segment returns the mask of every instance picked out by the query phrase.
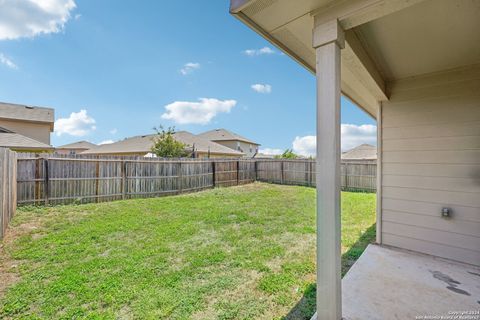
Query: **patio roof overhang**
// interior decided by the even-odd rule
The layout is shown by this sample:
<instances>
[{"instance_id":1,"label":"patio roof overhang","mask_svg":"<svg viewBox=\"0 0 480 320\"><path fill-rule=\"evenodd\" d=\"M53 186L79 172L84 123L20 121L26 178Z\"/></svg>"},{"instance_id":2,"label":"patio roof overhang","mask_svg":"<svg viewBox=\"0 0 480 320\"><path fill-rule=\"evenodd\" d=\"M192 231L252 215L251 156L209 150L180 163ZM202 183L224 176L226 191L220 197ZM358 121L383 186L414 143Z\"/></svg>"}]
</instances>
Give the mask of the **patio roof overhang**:
<instances>
[{"instance_id":1,"label":"patio roof overhang","mask_svg":"<svg viewBox=\"0 0 480 320\"><path fill-rule=\"evenodd\" d=\"M439 78L451 76L441 73L447 70L458 69L468 78L469 69L477 70L480 66L480 0L268 0L231 0L231 13L302 65L316 75L317 85L316 183L317 189L317 311L316 319L342 319L342 304L340 262L340 95L343 93L376 119L381 129L383 103L409 91L414 76L416 85L431 88ZM381 244L382 176L382 130L377 130L379 163L377 170L377 242ZM439 74L435 81L424 75Z\"/></svg>"},{"instance_id":2,"label":"patio roof overhang","mask_svg":"<svg viewBox=\"0 0 480 320\"><path fill-rule=\"evenodd\" d=\"M312 31L315 27L333 19L338 19L340 26L345 32L345 47L341 52L341 89L343 93L376 119L378 102L389 99L389 82L396 80L480 63L480 39L478 35L480 28L480 1L444 0L353 0L345 1L327 0L232 0L230 8L231 13L311 72L316 73L316 59Z\"/></svg>"}]
</instances>

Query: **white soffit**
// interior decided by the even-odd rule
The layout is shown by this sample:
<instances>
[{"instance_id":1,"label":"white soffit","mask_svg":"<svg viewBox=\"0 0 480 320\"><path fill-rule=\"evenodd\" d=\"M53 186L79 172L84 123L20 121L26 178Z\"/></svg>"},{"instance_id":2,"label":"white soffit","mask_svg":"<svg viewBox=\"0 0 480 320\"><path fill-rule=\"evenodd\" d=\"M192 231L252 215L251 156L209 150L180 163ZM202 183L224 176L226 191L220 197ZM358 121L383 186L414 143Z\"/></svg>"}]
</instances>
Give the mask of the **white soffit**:
<instances>
[{"instance_id":1,"label":"white soffit","mask_svg":"<svg viewBox=\"0 0 480 320\"><path fill-rule=\"evenodd\" d=\"M315 23L311 13L322 14L328 12L325 16L333 15L336 9L342 23L357 25L355 21L369 18L376 19L353 28L349 32L346 49L342 50L342 92L374 117L378 102L387 99L384 89L386 81L435 72L473 64L480 63L480 0L416 0L412 1L400 0L231 0L231 12L248 25L312 72L315 72L315 51L312 47L312 30ZM349 12L359 13L354 20L348 20ZM349 39L355 41L349 46ZM374 17L385 15L380 18Z\"/></svg>"},{"instance_id":2,"label":"white soffit","mask_svg":"<svg viewBox=\"0 0 480 320\"><path fill-rule=\"evenodd\" d=\"M429 0L370 22L355 28L356 33L370 56L375 61L380 72L385 80L393 80L436 72L480 63L480 0Z\"/></svg>"}]
</instances>

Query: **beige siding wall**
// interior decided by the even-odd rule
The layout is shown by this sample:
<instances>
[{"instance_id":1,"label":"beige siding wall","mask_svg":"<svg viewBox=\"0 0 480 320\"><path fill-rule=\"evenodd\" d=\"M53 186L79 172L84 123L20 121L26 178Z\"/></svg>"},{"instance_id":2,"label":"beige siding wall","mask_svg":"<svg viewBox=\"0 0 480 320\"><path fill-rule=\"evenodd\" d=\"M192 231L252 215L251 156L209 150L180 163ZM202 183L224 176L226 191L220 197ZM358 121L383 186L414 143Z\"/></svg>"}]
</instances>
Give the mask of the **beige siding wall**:
<instances>
[{"instance_id":1,"label":"beige siding wall","mask_svg":"<svg viewBox=\"0 0 480 320\"><path fill-rule=\"evenodd\" d=\"M382 156L382 242L386 244L473 264L480 265L480 66L464 70L399 81L390 85L391 97L389 102L383 103L382 118L383 149ZM453 209L452 217L448 219L441 217L441 210L444 206Z\"/></svg>"},{"instance_id":2,"label":"beige siding wall","mask_svg":"<svg viewBox=\"0 0 480 320\"><path fill-rule=\"evenodd\" d=\"M50 125L46 123L34 123L19 121L15 121L0 119L0 127L5 128L14 132L28 137L46 144L50 145Z\"/></svg>"},{"instance_id":3,"label":"beige siding wall","mask_svg":"<svg viewBox=\"0 0 480 320\"><path fill-rule=\"evenodd\" d=\"M232 149L235 150L240 151L237 147L239 143L239 145L242 153L246 154L243 156L246 157L250 158L254 156L257 150L256 151L257 146L253 144L245 143L247 142L231 141L214 141L217 143Z\"/></svg>"}]
</instances>

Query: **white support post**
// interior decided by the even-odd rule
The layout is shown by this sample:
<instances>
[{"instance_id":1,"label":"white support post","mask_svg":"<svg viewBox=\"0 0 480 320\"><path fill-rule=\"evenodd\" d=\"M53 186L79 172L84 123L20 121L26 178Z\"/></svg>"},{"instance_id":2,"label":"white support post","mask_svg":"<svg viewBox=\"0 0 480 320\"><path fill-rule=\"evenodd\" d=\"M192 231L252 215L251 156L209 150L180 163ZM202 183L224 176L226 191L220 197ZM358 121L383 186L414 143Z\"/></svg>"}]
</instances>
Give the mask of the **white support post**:
<instances>
[{"instance_id":1,"label":"white support post","mask_svg":"<svg viewBox=\"0 0 480 320\"><path fill-rule=\"evenodd\" d=\"M318 320L340 320L342 312L341 291L341 233L340 206L341 202L340 157L341 152L340 145L340 130L341 58L340 52L344 45L344 33L336 19L327 23L317 26L313 31L313 45L316 50L317 104L317 144L316 167L317 213L317 295L316 300Z\"/></svg>"},{"instance_id":2,"label":"white support post","mask_svg":"<svg viewBox=\"0 0 480 320\"><path fill-rule=\"evenodd\" d=\"M382 244L382 154L383 156L382 147L382 111L382 102L379 102L377 113L377 167L376 192L376 241L378 244Z\"/></svg>"}]
</instances>

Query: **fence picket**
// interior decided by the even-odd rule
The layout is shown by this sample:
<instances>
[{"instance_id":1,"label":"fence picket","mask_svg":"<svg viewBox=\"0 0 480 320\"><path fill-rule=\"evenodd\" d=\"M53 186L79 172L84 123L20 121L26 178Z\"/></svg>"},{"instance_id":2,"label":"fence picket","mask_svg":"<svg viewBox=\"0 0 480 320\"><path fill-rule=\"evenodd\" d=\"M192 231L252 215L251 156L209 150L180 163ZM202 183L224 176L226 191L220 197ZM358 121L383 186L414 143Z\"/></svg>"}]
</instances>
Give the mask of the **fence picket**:
<instances>
[{"instance_id":1,"label":"fence picket","mask_svg":"<svg viewBox=\"0 0 480 320\"><path fill-rule=\"evenodd\" d=\"M4 148L0 148L0 240L3 238L7 227L14 215L16 209L17 197L17 188L16 153Z\"/></svg>"}]
</instances>

